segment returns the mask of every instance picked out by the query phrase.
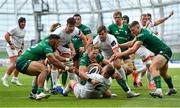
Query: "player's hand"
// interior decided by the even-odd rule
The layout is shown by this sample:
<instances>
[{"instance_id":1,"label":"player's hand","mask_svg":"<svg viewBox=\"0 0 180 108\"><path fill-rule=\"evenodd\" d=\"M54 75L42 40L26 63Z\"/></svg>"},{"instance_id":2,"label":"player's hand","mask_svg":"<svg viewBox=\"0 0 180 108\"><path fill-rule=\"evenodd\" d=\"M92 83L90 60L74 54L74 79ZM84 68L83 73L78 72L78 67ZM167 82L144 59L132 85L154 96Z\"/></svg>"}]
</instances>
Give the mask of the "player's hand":
<instances>
[{"instance_id":1,"label":"player's hand","mask_svg":"<svg viewBox=\"0 0 180 108\"><path fill-rule=\"evenodd\" d=\"M117 53L116 53L112 56L115 60L116 59L121 57L121 52Z\"/></svg>"},{"instance_id":2,"label":"player's hand","mask_svg":"<svg viewBox=\"0 0 180 108\"><path fill-rule=\"evenodd\" d=\"M85 52L85 48L84 47L80 47L79 50L81 53Z\"/></svg>"},{"instance_id":3,"label":"player's hand","mask_svg":"<svg viewBox=\"0 0 180 108\"><path fill-rule=\"evenodd\" d=\"M93 79L91 80L91 84L95 85L99 83L97 80Z\"/></svg>"},{"instance_id":4,"label":"player's hand","mask_svg":"<svg viewBox=\"0 0 180 108\"><path fill-rule=\"evenodd\" d=\"M11 44L10 47L13 51L15 48L14 44Z\"/></svg>"},{"instance_id":5,"label":"player's hand","mask_svg":"<svg viewBox=\"0 0 180 108\"><path fill-rule=\"evenodd\" d=\"M174 11L171 11L169 15L170 18L174 13Z\"/></svg>"},{"instance_id":6,"label":"player's hand","mask_svg":"<svg viewBox=\"0 0 180 108\"><path fill-rule=\"evenodd\" d=\"M23 50L21 48L18 52L18 56L19 55L21 54Z\"/></svg>"}]
</instances>

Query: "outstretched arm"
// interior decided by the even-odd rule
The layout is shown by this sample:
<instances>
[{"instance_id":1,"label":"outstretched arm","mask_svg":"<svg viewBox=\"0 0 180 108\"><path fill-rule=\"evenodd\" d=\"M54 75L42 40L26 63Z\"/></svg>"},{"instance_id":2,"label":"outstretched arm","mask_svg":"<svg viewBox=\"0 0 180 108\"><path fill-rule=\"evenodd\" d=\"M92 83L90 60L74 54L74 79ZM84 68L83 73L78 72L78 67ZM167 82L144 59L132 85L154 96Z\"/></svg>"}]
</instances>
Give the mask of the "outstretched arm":
<instances>
[{"instance_id":1,"label":"outstretched arm","mask_svg":"<svg viewBox=\"0 0 180 108\"><path fill-rule=\"evenodd\" d=\"M172 10L167 17L161 18L157 20L154 22L154 26L156 26L162 23L172 16L174 13Z\"/></svg>"}]
</instances>

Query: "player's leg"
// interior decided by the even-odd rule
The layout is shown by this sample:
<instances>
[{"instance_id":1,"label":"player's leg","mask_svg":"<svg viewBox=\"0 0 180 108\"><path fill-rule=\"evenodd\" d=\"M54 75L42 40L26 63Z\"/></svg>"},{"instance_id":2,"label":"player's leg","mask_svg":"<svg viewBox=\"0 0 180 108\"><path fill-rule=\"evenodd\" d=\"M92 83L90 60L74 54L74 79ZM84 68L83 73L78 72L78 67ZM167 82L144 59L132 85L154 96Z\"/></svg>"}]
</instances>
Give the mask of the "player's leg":
<instances>
[{"instance_id":1,"label":"player's leg","mask_svg":"<svg viewBox=\"0 0 180 108\"><path fill-rule=\"evenodd\" d=\"M13 56L15 57L10 57L10 63L8 67L6 72L2 78L1 78L4 86L7 87L9 87L8 80L9 77L15 68L15 64L17 57L18 56Z\"/></svg>"},{"instance_id":2,"label":"player's leg","mask_svg":"<svg viewBox=\"0 0 180 108\"><path fill-rule=\"evenodd\" d=\"M118 79L116 79L118 83L126 93L128 98L136 97L140 95L141 94L132 92L130 88L127 83L126 79L126 75L124 69L120 66L123 64L120 64L124 62L119 59L117 59L113 61L113 64L115 68L116 68L118 72L121 77L118 77Z\"/></svg>"},{"instance_id":3,"label":"player's leg","mask_svg":"<svg viewBox=\"0 0 180 108\"><path fill-rule=\"evenodd\" d=\"M46 98L50 96L49 94L45 94L44 91L43 86L44 88L44 82L48 73L48 69L47 68L42 62L43 61L38 62L36 61L32 61L29 65L29 66L26 73L28 75L34 76L38 76L37 81L38 88L37 91L36 99L38 100L44 98Z\"/></svg>"},{"instance_id":4,"label":"player's leg","mask_svg":"<svg viewBox=\"0 0 180 108\"><path fill-rule=\"evenodd\" d=\"M163 96L161 84L160 69L165 65L167 61L164 56L160 55L158 55L154 57L152 61L152 64L150 66L150 68L149 68L154 80L155 84L156 84L156 88L155 92L151 92L150 95L154 97L157 97L162 98Z\"/></svg>"},{"instance_id":5,"label":"player's leg","mask_svg":"<svg viewBox=\"0 0 180 108\"><path fill-rule=\"evenodd\" d=\"M70 80L69 83L64 90L63 93L64 96L67 96L70 91L72 91L77 83L78 82L74 80Z\"/></svg>"},{"instance_id":6,"label":"player's leg","mask_svg":"<svg viewBox=\"0 0 180 108\"><path fill-rule=\"evenodd\" d=\"M167 72L168 68L168 64L166 63L160 70L160 75L161 75L168 86L169 89L167 93L165 94L168 95L176 94L177 92L173 85L172 81L172 77L170 75L169 76Z\"/></svg>"},{"instance_id":7,"label":"player's leg","mask_svg":"<svg viewBox=\"0 0 180 108\"><path fill-rule=\"evenodd\" d=\"M18 77L19 73L15 68L13 72L14 74L14 76L13 76L11 81L12 83L18 85L19 86L23 85L19 82Z\"/></svg>"}]
</instances>

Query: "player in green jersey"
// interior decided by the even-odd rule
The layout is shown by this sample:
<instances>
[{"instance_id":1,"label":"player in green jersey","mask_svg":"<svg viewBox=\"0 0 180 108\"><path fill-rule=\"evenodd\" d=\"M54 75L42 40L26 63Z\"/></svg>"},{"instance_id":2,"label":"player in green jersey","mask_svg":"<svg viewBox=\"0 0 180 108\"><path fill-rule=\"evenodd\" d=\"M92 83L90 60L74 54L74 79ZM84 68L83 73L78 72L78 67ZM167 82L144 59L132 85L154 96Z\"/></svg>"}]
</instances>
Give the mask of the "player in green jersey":
<instances>
[{"instance_id":1,"label":"player in green jersey","mask_svg":"<svg viewBox=\"0 0 180 108\"><path fill-rule=\"evenodd\" d=\"M74 65L77 69L79 67L80 57L81 59L83 52L84 54L85 49L84 49L82 40L77 36L74 36L72 39L73 44L76 51L76 54L73 59ZM76 24L75 24L77 28L79 28L83 33L86 37L87 41L87 46L89 46L92 42L92 36L90 28L80 22L82 21L80 14L74 14L73 18L76 20Z\"/></svg>"},{"instance_id":2,"label":"player in green jersey","mask_svg":"<svg viewBox=\"0 0 180 108\"><path fill-rule=\"evenodd\" d=\"M117 54L115 54L114 57L117 58L121 57L124 55L128 55L136 52L141 45L143 45L144 46L155 54L154 58L152 59L152 63L149 68L150 71L152 75L156 85L156 89L155 91L150 93L151 96L156 97L162 98L163 96L161 84L161 77L159 76L162 76L169 88L169 91L165 94L169 95L176 94L177 91L176 90L173 85L172 80L172 79L168 73L167 74L168 66L168 62L170 59L172 55L172 51L171 51L170 47L169 47L163 42L159 39L157 37L154 33L144 28L141 28L141 27L138 21L133 21L130 25L130 29L132 33L136 36L136 41L131 48L130 47L127 51Z\"/></svg>"},{"instance_id":3,"label":"player in green jersey","mask_svg":"<svg viewBox=\"0 0 180 108\"><path fill-rule=\"evenodd\" d=\"M133 36L132 38L131 34L128 24L123 24L122 21L123 17L122 19L122 13L120 11L116 11L113 13L113 17L115 22L108 26L108 29L109 33L115 36L119 44L122 44L127 42L133 40ZM124 62L123 68L125 69L127 74L128 74L132 73L134 81L134 85L136 85L135 81L136 79L137 74L136 77L134 74L136 70L132 59L130 59L129 55L125 55L121 58L123 58ZM120 47L122 52L127 50L129 48L126 48Z\"/></svg>"},{"instance_id":4,"label":"player in green jersey","mask_svg":"<svg viewBox=\"0 0 180 108\"><path fill-rule=\"evenodd\" d=\"M54 55L54 51L55 51L59 44L60 37L56 35L51 34L48 38L46 38L39 43L29 48L21 54L18 58L16 62L16 69L20 72L24 74L26 74L32 76L36 76L35 84L34 85L32 89L31 96L31 98L35 98L38 100L44 98L46 98L50 96L49 94L45 94L43 91L43 87L46 76L47 76L48 70L44 63L44 60L47 58L49 62L56 66L57 67L61 69L68 70L72 71L74 68L72 67L68 67L64 65L58 60L56 59Z\"/></svg>"}]
</instances>

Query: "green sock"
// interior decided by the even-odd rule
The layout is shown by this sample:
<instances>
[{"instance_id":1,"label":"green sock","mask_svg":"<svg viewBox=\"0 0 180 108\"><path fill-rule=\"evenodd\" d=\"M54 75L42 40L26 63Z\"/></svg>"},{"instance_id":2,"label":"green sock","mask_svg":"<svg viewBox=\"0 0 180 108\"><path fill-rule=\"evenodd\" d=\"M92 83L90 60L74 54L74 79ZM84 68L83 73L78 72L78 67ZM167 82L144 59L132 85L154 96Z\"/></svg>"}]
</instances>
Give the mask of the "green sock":
<instances>
[{"instance_id":1,"label":"green sock","mask_svg":"<svg viewBox=\"0 0 180 108\"><path fill-rule=\"evenodd\" d=\"M157 76L153 78L156 85L156 88L162 88L161 85L161 77L159 76Z\"/></svg>"},{"instance_id":2,"label":"green sock","mask_svg":"<svg viewBox=\"0 0 180 108\"><path fill-rule=\"evenodd\" d=\"M65 86L66 84L67 79L68 75L68 73L67 72L63 72L62 75L62 85Z\"/></svg>"},{"instance_id":3,"label":"green sock","mask_svg":"<svg viewBox=\"0 0 180 108\"><path fill-rule=\"evenodd\" d=\"M169 88L173 88L172 78L170 77L169 77L165 79L164 80L168 86Z\"/></svg>"},{"instance_id":4,"label":"green sock","mask_svg":"<svg viewBox=\"0 0 180 108\"><path fill-rule=\"evenodd\" d=\"M47 82L51 76L51 74L48 74L46 78Z\"/></svg>"},{"instance_id":5,"label":"green sock","mask_svg":"<svg viewBox=\"0 0 180 108\"><path fill-rule=\"evenodd\" d=\"M120 79L122 80L116 80L118 83L122 88L125 92L129 91L129 89L125 81L126 80Z\"/></svg>"},{"instance_id":6,"label":"green sock","mask_svg":"<svg viewBox=\"0 0 180 108\"><path fill-rule=\"evenodd\" d=\"M38 87L37 92L37 94L41 94L39 93L44 92L44 89L42 87Z\"/></svg>"}]
</instances>

